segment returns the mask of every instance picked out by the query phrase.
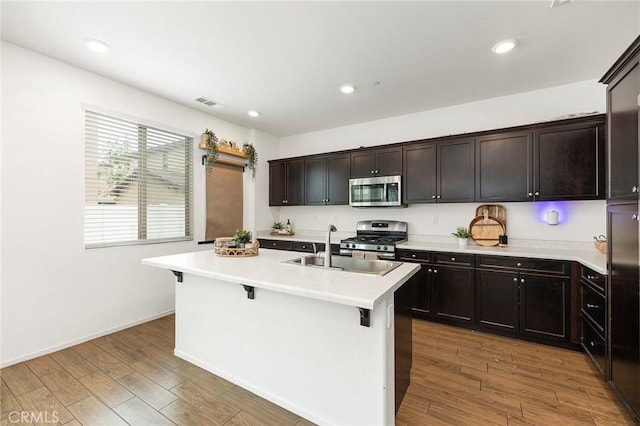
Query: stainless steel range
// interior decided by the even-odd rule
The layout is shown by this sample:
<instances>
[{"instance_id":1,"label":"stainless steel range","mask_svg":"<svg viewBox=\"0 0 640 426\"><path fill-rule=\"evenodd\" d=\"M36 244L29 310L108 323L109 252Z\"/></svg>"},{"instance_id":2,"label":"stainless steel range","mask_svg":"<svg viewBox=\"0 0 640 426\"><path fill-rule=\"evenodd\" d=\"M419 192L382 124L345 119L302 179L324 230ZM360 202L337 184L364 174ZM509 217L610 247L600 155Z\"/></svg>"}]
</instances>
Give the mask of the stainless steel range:
<instances>
[{"instance_id":1,"label":"stainless steel range","mask_svg":"<svg viewBox=\"0 0 640 426\"><path fill-rule=\"evenodd\" d=\"M407 222L379 220L374 220L370 221L358 221L356 229L356 236L341 240L340 247L340 255L353 255L353 251L375 252L379 258L387 259L391 259L395 258L395 250L396 244L407 241L408 234L407 230L408 226Z\"/></svg>"}]
</instances>

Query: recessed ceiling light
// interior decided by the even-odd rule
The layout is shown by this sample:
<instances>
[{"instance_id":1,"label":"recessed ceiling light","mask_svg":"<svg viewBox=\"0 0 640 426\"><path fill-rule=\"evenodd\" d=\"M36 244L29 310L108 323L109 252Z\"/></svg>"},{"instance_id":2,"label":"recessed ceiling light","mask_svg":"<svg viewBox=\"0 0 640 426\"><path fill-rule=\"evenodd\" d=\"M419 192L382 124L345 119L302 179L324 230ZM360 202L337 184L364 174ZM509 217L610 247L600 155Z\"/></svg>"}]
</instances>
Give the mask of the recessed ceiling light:
<instances>
[{"instance_id":1,"label":"recessed ceiling light","mask_svg":"<svg viewBox=\"0 0 640 426\"><path fill-rule=\"evenodd\" d=\"M345 84L341 86L340 86L339 90L343 93L346 94L350 94L354 92L356 88L353 85L349 84Z\"/></svg>"},{"instance_id":2,"label":"recessed ceiling light","mask_svg":"<svg viewBox=\"0 0 640 426\"><path fill-rule=\"evenodd\" d=\"M506 53L510 51L517 46L518 42L517 40L513 39L507 39L497 43L493 46L491 50L495 53L497 53L501 54Z\"/></svg>"},{"instance_id":3,"label":"recessed ceiling light","mask_svg":"<svg viewBox=\"0 0 640 426\"><path fill-rule=\"evenodd\" d=\"M85 43L88 48L96 52L103 53L107 53L110 49L110 48L108 44L100 40L92 38L87 38L86 40L85 38Z\"/></svg>"},{"instance_id":4,"label":"recessed ceiling light","mask_svg":"<svg viewBox=\"0 0 640 426\"><path fill-rule=\"evenodd\" d=\"M259 116L261 114L258 111L250 110L246 112L248 113L247 114L252 117L254 117L254 118Z\"/></svg>"}]
</instances>

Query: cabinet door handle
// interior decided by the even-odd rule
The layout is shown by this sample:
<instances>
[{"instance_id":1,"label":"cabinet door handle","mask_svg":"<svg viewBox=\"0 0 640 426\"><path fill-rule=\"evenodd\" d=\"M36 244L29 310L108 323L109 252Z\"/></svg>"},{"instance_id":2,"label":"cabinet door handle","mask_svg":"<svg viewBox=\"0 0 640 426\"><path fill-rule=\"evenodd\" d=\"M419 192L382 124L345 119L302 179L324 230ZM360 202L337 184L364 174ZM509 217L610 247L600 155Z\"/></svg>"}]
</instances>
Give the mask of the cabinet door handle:
<instances>
[{"instance_id":1,"label":"cabinet door handle","mask_svg":"<svg viewBox=\"0 0 640 426\"><path fill-rule=\"evenodd\" d=\"M274 246L277 246L277 243L275 242L271 244Z\"/></svg>"},{"instance_id":2,"label":"cabinet door handle","mask_svg":"<svg viewBox=\"0 0 640 426\"><path fill-rule=\"evenodd\" d=\"M521 267L522 265L522 264L518 262L516 265L517 267Z\"/></svg>"},{"instance_id":3,"label":"cabinet door handle","mask_svg":"<svg viewBox=\"0 0 640 426\"><path fill-rule=\"evenodd\" d=\"M412 258L416 258L416 255L414 254L411 255Z\"/></svg>"},{"instance_id":4,"label":"cabinet door handle","mask_svg":"<svg viewBox=\"0 0 640 426\"><path fill-rule=\"evenodd\" d=\"M591 347L595 347L595 345L593 341L591 341L590 344Z\"/></svg>"},{"instance_id":5,"label":"cabinet door handle","mask_svg":"<svg viewBox=\"0 0 640 426\"><path fill-rule=\"evenodd\" d=\"M428 269L429 274L430 273L434 271L432 269Z\"/></svg>"},{"instance_id":6,"label":"cabinet door handle","mask_svg":"<svg viewBox=\"0 0 640 426\"><path fill-rule=\"evenodd\" d=\"M437 269L433 269L433 273L436 274L438 273L438 270Z\"/></svg>"},{"instance_id":7,"label":"cabinet door handle","mask_svg":"<svg viewBox=\"0 0 640 426\"><path fill-rule=\"evenodd\" d=\"M593 280L597 279L597 276L595 276L587 275L587 279Z\"/></svg>"},{"instance_id":8,"label":"cabinet door handle","mask_svg":"<svg viewBox=\"0 0 640 426\"><path fill-rule=\"evenodd\" d=\"M637 193L638 191L638 186L633 186L632 189L632 193Z\"/></svg>"},{"instance_id":9,"label":"cabinet door handle","mask_svg":"<svg viewBox=\"0 0 640 426\"><path fill-rule=\"evenodd\" d=\"M525 279L523 277L520 281L521 283L525 283Z\"/></svg>"},{"instance_id":10,"label":"cabinet door handle","mask_svg":"<svg viewBox=\"0 0 640 426\"><path fill-rule=\"evenodd\" d=\"M638 216L637 214L633 214L632 216L632 220L638 220Z\"/></svg>"},{"instance_id":11,"label":"cabinet door handle","mask_svg":"<svg viewBox=\"0 0 640 426\"><path fill-rule=\"evenodd\" d=\"M532 197L533 195L532 191L531 193L530 191L527 195L528 197Z\"/></svg>"},{"instance_id":12,"label":"cabinet door handle","mask_svg":"<svg viewBox=\"0 0 640 426\"><path fill-rule=\"evenodd\" d=\"M515 276L513 279L514 282L517 282L518 280L517 276L516 278Z\"/></svg>"},{"instance_id":13,"label":"cabinet door handle","mask_svg":"<svg viewBox=\"0 0 640 426\"><path fill-rule=\"evenodd\" d=\"M454 262L456 261L456 258L455 257L451 257L451 261Z\"/></svg>"},{"instance_id":14,"label":"cabinet door handle","mask_svg":"<svg viewBox=\"0 0 640 426\"><path fill-rule=\"evenodd\" d=\"M587 302L586 307L588 308L599 309L602 307L599 305L588 304Z\"/></svg>"},{"instance_id":15,"label":"cabinet door handle","mask_svg":"<svg viewBox=\"0 0 640 426\"><path fill-rule=\"evenodd\" d=\"M371 174L374 174L376 172L373 170L371 170Z\"/></svg>"},{"instance_id":16,"label":"cabinet door handle","mask_svg":"<svg viewBox=\"0 0 640 426\"><path fill-rule=\"evenodd\" d=\"M439 195L438 194L437 199L440 199L442 197Z\"/></svg>"},{"instance_id":17,"label":"cabinet door handle","mask_svg":"<svg viewBox=\"0 0 640 426\"><path fill-rule=\"evenodd\" d=\"M436 196L434 195L432 195L432 199L436 199Z\"/></svg>"},{"instance_id":18,"label":"cabinet door handle","mask_svg":"<svg viewBox=\"0 0 640 426\"><path fill-rule=\"evenodd\" d=\"M539 191L536 191L534 195L537 196L541 195L540 194Z\"/></svg>"}]
</instances>

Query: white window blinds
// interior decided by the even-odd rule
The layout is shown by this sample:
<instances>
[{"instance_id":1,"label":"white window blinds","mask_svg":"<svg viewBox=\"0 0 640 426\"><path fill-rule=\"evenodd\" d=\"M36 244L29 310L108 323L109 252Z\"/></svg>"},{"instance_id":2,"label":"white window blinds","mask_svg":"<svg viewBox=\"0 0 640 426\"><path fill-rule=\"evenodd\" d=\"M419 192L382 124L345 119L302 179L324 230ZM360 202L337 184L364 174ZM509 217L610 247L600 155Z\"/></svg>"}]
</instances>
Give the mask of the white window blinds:
<instances>
[{"instance_id":1,"label":"white window blinds","mask_svg":"<svg viewBox=\"0 0 640 426\"><path fill-rule=\"evenodd\" d=\"M84 240L87 248L129 244L152 243L192 239L192 138L92 111L85 110L85 189Z\"/></svg>"}]
</instances>

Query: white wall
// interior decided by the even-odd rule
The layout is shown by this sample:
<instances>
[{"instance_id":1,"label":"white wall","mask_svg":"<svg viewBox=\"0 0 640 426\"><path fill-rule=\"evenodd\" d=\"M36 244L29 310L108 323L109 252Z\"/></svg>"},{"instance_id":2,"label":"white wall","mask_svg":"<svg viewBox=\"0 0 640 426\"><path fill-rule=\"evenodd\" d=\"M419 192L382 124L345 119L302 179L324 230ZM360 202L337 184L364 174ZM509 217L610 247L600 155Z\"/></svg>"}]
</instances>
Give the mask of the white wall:
<instances>
[{"instance_id":1,"label":"white wall","mask_svg":"<svg viewBox=\"0 0 640 426\"><path fill-rule=\"evenodd\" d=\"M206 128L212 128L219 137L244 142L252 136L249 130L13 45L2 42L2 118L1 197L2 201L1 232L1 342L0 365L4 366L172 311L174 307L174 277L170 272L140 265L141 258L211 248L197 245L197 241L204 239L205 217L205 169L200 165L199 134ZM84 174L84 124L82 104L87 104L194 136L194 242L186 242L85 250L83 240ZM267 135L260 135L258 151L273 141ZM245 177L245 193L254 194L253 182ZM259 168L263 174L267 167L264 156ZM247 208L254 210L252 200Z\"/></svg>"},{"instance_id":2,"label":"white wall","mask_svg":"<svg viewBox=\"0 0 640 426\"><path fill-rule=\"evenodd\" d=\"M280 139L279 158L289 157L370 146L527 124L554 119L567 114L606 111L605 87L595 81L585 81L567 85L496 98L455 106L288 137ZM475 209L480 203L412 205L405 209L357 209L346 206L334 207L328 206L272 207L273 215L279 220L290 218L296 230L324 231L328 223L334 223L340 231L354 232L356 221L370 219L391 219L408 221L410 233L434 236L447 236L458 226L468 226L475 215ZM575 201L558 203L502 203L507 209L507 233L511 239L567 241L590 241L594 235L606 234L605 201ZM561 223L557 226L547 226L542 220L545 211L551 209L559 210Z\"/></svg>"}]
</instances>

